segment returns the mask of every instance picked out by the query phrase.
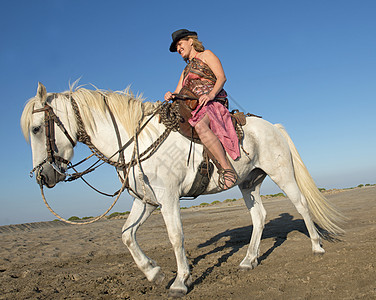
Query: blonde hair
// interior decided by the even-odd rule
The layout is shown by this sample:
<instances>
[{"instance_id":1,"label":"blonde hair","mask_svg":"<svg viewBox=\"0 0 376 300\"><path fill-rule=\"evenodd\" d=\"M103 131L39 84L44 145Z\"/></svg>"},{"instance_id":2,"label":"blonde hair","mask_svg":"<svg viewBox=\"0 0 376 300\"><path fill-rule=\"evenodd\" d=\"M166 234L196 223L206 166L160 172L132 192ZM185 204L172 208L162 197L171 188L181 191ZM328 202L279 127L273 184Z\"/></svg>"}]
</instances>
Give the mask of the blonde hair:
<instances>
[{"instance_id":1,"label":"blonde hair","mask_svg":"<svg viewBox=\"0 0 376 300\"><path fill-rule=\"evenodd\" d=\"M194 49L198 52L203 52L205 51L205 47L203 46L202 42L198 40L197 36L188 36L181 39L182 40L187 40L192 39L193 41L192 45ZM184 60L187 64L189 61L189 59L188 58L184 58Z\"/></svg>"},{"instance_id":2,"label":"blonde hair","mask_svg":"<svg viewBox=\"0 0 376 300\"><path fill-rule=\"evenodd\" d=\"M193 45L194 49L198 52L202 52L206 49L205 48L202 43L203 42L199 41L197 36L188 36L182 39L187 40L191 38L193 41Z\"/></svg>"},{"instance_id":3,"label":"blonde hair","mask_svg":"<svg viewBox=\"0 0 376 300\"><path fill-rule=\"evenodd\" d=\"M56 98L70 105L70 96L75 99L79 107L82 120L86 129L91 133L96 129L95 117L92 110L100 111L104 116L107 113L108 109L103 100L103 97L106 97L108 106L129 135L133 135L138 125L139 120L143 120L146 115L151 115L161 102L144 102L141 95L135 95L131 92L129 87L122 91L117 92L97 90L91 90L80 87L73 89L71 86L71 91L56 94ZM29 143L29 134L32 124L32 118L34 107L37 103L41 101L39 97L34 97L27 102L21 117L21 127L25 138ZM145 133L150 135L151 132L156 132L155 127L150 124L146 127Z\"/></svg>"}]
</instances>

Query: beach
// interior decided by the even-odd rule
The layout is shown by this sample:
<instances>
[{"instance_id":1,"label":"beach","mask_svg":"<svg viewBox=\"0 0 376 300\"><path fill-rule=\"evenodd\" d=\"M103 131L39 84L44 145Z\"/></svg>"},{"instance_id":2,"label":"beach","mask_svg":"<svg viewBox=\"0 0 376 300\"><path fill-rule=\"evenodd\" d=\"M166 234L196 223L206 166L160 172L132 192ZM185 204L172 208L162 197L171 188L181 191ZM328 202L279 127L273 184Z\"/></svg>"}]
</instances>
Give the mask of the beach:
<instances>
[{"instance_id":1,"label":"beach","mask_svg":"<svg viewBox=\"0 0 376 300\"><path fill-rule=\"evenodd\" d=\"M185 236L185 249L191 266L193 285L184 299L376 299L376 186L330 191L323 193L348 219L342 226L347 233L331 240L323 240L325 255L317 256L312 254L310 241L304 222L288 198L282 196L265 198L263 202L268 215L261 242L259 264L254 270L242 271L238 267L246 252L252 230L251 218L242 200L190 208L181 210ZM0 226L0 299L167 299L169 286L176 275L176 262L161 215L157 210L139 230L137 236L139 244L148 256L156 261L166 276L161 285L157 286L147 281L143 274L136 266L128 250L121 241L121 230L126 218L103 220L84 226L70 225L57 221Z\"/></svg>"}]
</instances>

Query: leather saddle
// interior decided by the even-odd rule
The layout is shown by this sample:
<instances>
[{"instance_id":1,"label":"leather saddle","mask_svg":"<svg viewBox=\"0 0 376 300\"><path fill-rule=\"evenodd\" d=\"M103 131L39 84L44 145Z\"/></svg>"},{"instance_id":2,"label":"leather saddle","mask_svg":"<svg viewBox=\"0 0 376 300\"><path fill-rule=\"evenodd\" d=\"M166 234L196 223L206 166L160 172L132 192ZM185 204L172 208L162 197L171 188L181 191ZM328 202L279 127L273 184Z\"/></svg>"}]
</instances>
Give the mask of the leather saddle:
<instances>
[{"instance_id":1,"label":"leather saddle","mask_svg":"<svg viewBox=\"0 0 376 300\"><path fill-rule=\"evenodd\" d=\"M174 94L175 97L173 102L166 112L165 119L172 116L177 117L178 121L174 124L178 123L176 130L181 134L193 142L201 144L200 138L193 127L188 122L192 115L191 113L198 107L198 97L188 90L183 88L179 94ZM199 166L193 183L189 192L184 197L191 197L195 198L205 192L209 183L209 182L214 170L213 162L220 170L220 166L218 162L206 147L204 147L203 154L203 159ZM234 109L230 114L240 143L244 135L243 134L242 126L246 125L246 116L258 116L250 114L245 115L244 113ZM189 161L190 154L189 152L187 164ZM174 111L174 113L170 112Z\"/></svg>"},{"instance_id":2,"label":"leather saddle","mask_svg":"<svg viewBox=\"0 0 376 300\"><path fill-rule=\"evenodd\" d=\"M192 115L191 113L197 108L198 104L198 98L190 91L183 88L179 94L174 94L175 97L172 105L177 105L180 116L179 131L182 135L196 143L201 143L200 139L195 129L190 125L188 121ZM242 112L237 111L239 110L234 110L230 112L230 113L235 130L239 125L242 126L246 125L246 115ZM242 137L241 138L238 133L239 142Z\"/></svg>"}]
</instances>

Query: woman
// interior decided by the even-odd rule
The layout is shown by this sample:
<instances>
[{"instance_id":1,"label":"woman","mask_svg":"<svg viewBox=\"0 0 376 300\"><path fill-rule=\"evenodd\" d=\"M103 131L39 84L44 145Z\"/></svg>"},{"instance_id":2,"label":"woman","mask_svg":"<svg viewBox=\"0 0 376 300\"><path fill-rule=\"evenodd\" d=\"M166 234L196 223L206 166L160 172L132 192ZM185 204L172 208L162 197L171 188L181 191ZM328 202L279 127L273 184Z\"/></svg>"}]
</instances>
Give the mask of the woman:
<instances>
[{"instance_id":1,"label":"woman","mask_svg":"<svg viewBox=\"0 0 376 300\"><path fill-rule=\"evenodd\" d=\"M165 95L165 100L170 100L174 98L174 94L180 93L184 90L187 90L198 97L199 104L193 112L189 122L195 129L202 142L223 168L219 170L219 186L223 189L230 189L236 182L237 176L226 156L226 151L234 161L240 154L238 140L228 109L227 95L223 88L226 78L220 61L216 55L211 51L204 48L202 44L197 38L197 33L185 29L181 29L174 32L172 35L173 40L170 46L170 51L179 53L188 64L181 74L177 87L174 93L168 91Z\"/></svg>"}]
</instances>

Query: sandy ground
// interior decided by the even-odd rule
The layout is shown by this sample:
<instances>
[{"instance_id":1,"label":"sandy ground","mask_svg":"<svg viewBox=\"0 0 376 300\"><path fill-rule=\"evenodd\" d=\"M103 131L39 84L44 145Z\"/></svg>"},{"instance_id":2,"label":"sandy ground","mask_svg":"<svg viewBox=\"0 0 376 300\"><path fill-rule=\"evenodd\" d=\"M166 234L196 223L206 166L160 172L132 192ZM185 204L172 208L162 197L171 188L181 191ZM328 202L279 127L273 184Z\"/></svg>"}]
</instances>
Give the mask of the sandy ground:
<instances>
[{"instance_id":1,"label":"sandy ground","mask_svg":"<svg viewBox=\"0 0 376 300\"><path fill-rule=\"evenodd\" d=\"M343 227L347 233L337 241L324 241L325 256L313 256L311 246L303 221L288 199L282 197L263 200L268 214L267 222L261 242L260 265L252 271L240 271L237 266L245 255L252 228L250 217L243 202L222 203L208 207L182 210L185 233L185 244L192 271L194 284L185 299L376 299L376 186L347 190L336 193L328 193L327 197L350 219ZM161 266L166 276L165 280L159 287L149 283L135 265L128 251L121 241L121 230L124 220L105 220L84 227L68 225L58 222L35 223L0 227L0 299L168 299L167 288L174 278L176 269L175 261L161 215L155 212L139 231L138 241L147 254Z\"/></svg>"}]
</instances>

